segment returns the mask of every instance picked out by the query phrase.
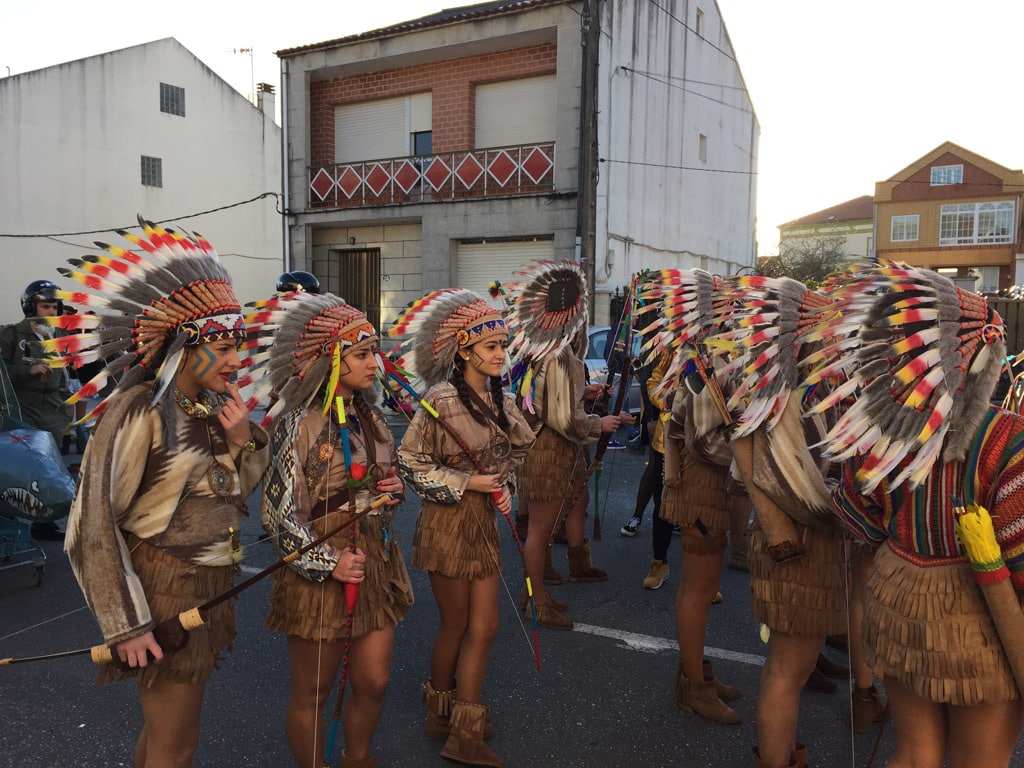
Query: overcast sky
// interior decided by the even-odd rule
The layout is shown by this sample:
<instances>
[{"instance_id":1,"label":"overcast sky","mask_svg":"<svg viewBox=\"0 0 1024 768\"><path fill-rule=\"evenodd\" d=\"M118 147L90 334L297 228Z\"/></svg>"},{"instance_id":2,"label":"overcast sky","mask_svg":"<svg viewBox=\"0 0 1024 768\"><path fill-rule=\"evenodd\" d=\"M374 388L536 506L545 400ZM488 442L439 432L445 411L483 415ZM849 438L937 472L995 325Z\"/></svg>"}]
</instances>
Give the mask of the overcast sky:
<instances>
[{"instance_id":1,"label":"overcast sky","mask_svg":"<svg viewBox=\"0 0 1024 768\"><path fill-rule=\"evenodd\" d=\"M875 182L892 176L948 139L1011 169L1024 168L1024 116L1017 63L1024 23L1024 3L1019 0L860 0L717 0L761 125L758 191L758 236L762 255L776 250L779 224L873 191ZM244 95L252 94L254 81L279 85L277 50L359 33L467 3L460 0L296 0L261 11L251 4L189 0L134 2L119 0L0 0L0 78L172 35ZM668 7L670 0L633 0Z\"/></svg>"}]
</instances>

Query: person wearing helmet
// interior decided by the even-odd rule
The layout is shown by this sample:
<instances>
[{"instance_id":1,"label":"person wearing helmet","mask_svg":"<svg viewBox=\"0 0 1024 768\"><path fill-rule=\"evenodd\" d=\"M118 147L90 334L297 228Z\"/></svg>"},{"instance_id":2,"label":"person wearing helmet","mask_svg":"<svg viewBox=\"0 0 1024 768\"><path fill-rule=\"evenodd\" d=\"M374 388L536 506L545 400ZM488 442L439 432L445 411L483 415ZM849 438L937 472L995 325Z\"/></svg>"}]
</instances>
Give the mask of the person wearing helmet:
<instances>
[{"instance_id":1,"label":"person wearing helmet","mask_svg":"<svg viewBox=\"0 0 1024 768\"><path fill-rule=\"evenodd\" d=\"M294 291L316 294L320 294L320 284L318 279L311 273L304 271L292 271L282 273L279 277L276 286L277 293L296 292Z\"/></svg>"},{"instance_id":2,"label":"person wearing helmet","mask_svg":"<svg viewBox=\"0 0 1024 768\"><path fill-rule=\"evenodd\" d=\"M43 361L47 356L40 345L43 340L67 333L49 324L43 318L59 316L63 311L63 303L56 297L60 287L47 280L36 280L29 284L21 297L21 306L25 316L23 320L0 328L0 354L6 364L10 379L19 401L22 421L34 428L51 432L59 449L70 420L64 401L70 395L68 375L64 369L53 369ZM37 538L58 539L63 536L56 524L52 523L32 523L32 535Z\"/></svg>"}]
</instances>

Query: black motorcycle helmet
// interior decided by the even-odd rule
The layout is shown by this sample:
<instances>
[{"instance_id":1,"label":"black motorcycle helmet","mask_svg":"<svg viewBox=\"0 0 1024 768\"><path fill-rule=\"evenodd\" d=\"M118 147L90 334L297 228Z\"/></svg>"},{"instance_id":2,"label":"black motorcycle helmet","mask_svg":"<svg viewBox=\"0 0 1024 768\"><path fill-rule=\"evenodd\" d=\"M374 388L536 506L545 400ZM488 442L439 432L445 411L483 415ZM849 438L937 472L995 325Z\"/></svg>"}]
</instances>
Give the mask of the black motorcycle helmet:
<instances>
[{"instance_id":1,"label":"black motorcycle helmet","mask_svg":"<svg viewBox=\"0 0 1024 768\"><path fill-rule=\"evenodd\" d=\"M288 292L297 291L315 294L320 294L320 284L317 278L311 273L304 271L283 272L278 279L276 287L277 292Z\"/></svg>"},{"instance_id":2,"label":"black motorcycle helmet","mask_svg":"<svg viewBox=\"0 0 1024 768\"><path fill-rule=\"evenodd\" d=\"M61 316L64 312L63 302L56 297L59 287L53 282L46 280L36 280L29 284L25 289L21 297L21 306L25 317L34 317L36 313L36 304L41 301L57 303L57 314Z\"/></svg>"}]
</instances>

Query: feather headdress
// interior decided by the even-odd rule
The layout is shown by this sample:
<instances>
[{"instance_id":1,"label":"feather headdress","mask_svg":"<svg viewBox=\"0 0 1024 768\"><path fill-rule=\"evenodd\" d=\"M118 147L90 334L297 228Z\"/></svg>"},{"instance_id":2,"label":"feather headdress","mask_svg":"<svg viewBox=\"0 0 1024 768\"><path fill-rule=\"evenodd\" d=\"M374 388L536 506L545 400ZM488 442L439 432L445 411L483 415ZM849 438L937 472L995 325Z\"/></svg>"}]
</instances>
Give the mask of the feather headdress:
<instances>
[{"instance_id":1,"label":"feather headdress","mask_svg":"<svg viewBox=\"0 0 1024 768\"><path fill-rule=\"evenodd\" d=\"M728 355L731 361L723 372L733 383L728 404L730 412L737 414L735 437L750 434L763 424L770 430L779 421L790 400L790 394L801 389L804 375L799 365L803 342L802 334L818 319L821 309L831 302L826 296L808 289L795 279L747 275L734 278L726 301L720 302L716 309L716 320L725 330L719 331L708 342Z\"/></svg>"},{"instance_id":2,"label":"feather headdress","mask_svg":"<svg viewBox=\"0 0 1024 768\"><path fill-rule=\"evenodd\" d=\"M726 299L725 284L720 278L700 269L663 269L646 273L638 288L637 295L642 305L639 311L640 317L654 315L638 333L646 340L640 350L640 357L648 363L663 350L670 350L673 354L665 375L658 385L657 393L675 391L682 379L700 367L706 374L712 370L709 351L702 343L716 328L718 307Z\"/></svg>"},{"instance_id":3,"label":"feather headdress","mask_svg":"<svg viewBox=\"0 0 1024 768\"><path fill-rule=\"evenodd\" d=\"M835 292L837 312L824 319L816 333L824 339L833 357L830 367L850 370L851 382L818 404L818 411L851 394L857 395L854 404L844 412L827 437L827 454L837 462L859 454L866 456L857 476L865 492L874 489L883 478L898 470L890 485L907 482L912 489L923 481L940 455L944 461L964 459L994 389L1005 357L1005 330L1002 320L979 295L958 288L950 279L929 270L892 263L860 270Z\"/></svg>"},{"instance_id":4,"label":"feather headdress","mask_svg":"<svg viewBox=\"0 0 1024 768\"><path fill-rule=\"evenodd\" d=\"M409 305L398 318L388 334L394 337L409 337L398 347L396 364L422 380L427 388L447 379L454 363L457 350L493 336L507 338L508 329L501 311L475 293L469 290L448 288L434 291Z\"/></svg>"},{"instance_id":5,"label":"feather headdress","mask_svg":"<svg viewBox=\"0 0 1024 768\"><path fill-rule=\"evenodd\" d=\"M516 364L528 364L558 353L573 341L587 327L587 290L585 277L579 264L571 261L557 262L538 260L525 265L515 273L519 279L507 287L513 303L507 319L512 337L509 347L509 355Z\"/></svg>"},{"instance_id":6,"label":"feather headdress","mask_svg":"<svg viewBox=\"0 0 1024 768\"><path fill-rule=\"evenodd\" d=\"M50 365L78 367L101 360L106 365L69 400L69 404L97 395L112 377L121 376L116 388L85 419L101 411L112 395L138 383L154 373L157 381L152 402L158 404L178 373L185 347L222 339L245 339L246 331L239 302L234 295L229 276L210 243L197 233L186 235L138 218L144 235L140 236L121 230L116 232L137 248L139 252L97 242L106 253L69 260L74 269L59 268L61 274L82 284L88 291L57 291L57 298L86 307L92 311L46 319L52 325L76 332L49 340L43 346L55 354Z\"/></svg>"},{"instance_id":7,"label":"feather headdress","mask_svg":"<svg viewBox=\"0 0 1024 768\"><path fill-rule=\"evenodd\" d=\"M324 384L336 383L340 373L341 359L356 346L379 341L379 336L365 314L336 295L289 292L252 305L256 309L246 317L252 336L246 347L253 354L247 360L249 371L239 379L239 386L245 393L250 410L273 393L276 399L261 423L267 427L282 413L308 404ZM330 386L325 404L329 407L334 386Z\"/></svg>"}]
</instances>

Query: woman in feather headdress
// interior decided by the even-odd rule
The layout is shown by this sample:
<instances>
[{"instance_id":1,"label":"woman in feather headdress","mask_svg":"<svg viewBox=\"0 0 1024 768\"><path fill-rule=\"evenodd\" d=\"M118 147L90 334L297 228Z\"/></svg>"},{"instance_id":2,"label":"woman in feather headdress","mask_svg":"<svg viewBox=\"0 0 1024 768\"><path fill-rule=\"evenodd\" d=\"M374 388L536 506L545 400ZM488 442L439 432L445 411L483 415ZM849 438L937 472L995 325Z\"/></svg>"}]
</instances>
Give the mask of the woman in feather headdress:
<instances>
[{"instance_id":1,"label":"woman in feather headdress","mask_svg":"<svg viewBox=\"0 0 1024 768\"><path fill-rule=\"evenodd\" d=\"M106 666L100 673L100 681L133 677L137 682L144 723L135 751L135 766L189 766L199 738L200 712L207 678L235 634L234 607L227 601L211 609L204 625L192 630L185 648L166 654L152 634L155 626L230 589L241 554L237 539L246 498L256 487L266 463L266 433L248 420L249 412L232 381L241 364L237 347L247 334L228 276L208 242L196 234L191 238L140 220L144 236L119 232L144 254L105 245L107 253L72 262L77 269L62 272L90 287L91 293L58 292L61 299L96 309L96 314L74 314L51 318L53 323L75 333L52 340L57 363L76 365L107 359L107 364L68 401L90 397L104 388L108 375L124 373L117 387L96 410L102 412L84 456L64 544L70 563L108 644L115 649L123 667Z\"/></svg>"},{"instance_id":2,"label":"woman in feather headdress","mask_svg":"<svg viewBox=\"0 0 1024 768\"><path fill-rule=\"evenodd\" d=\"M258 303L249 323L262 344L270 343L269 355L249 375L255 392L272 390L275 400L264 421L272 422L271 465L263 484L263 523L283 555L295 550L296 537L313 539L341 523L337 509L347 505L348 513L360 511L383 493L400 494L404 487L396 472L394 439L382 413L367 400L376 380L378 334L364 313L334 295L294 291ZM341 669L339 703L344 701L345 687L351 683L351 695L344 707L342 768L372 768L371 742L383 708L396 627L413 603L412 588L400 548L392 532L396 498L302 558L275 572L266 627L287 634L290 676L289 697L285 726L290 748L298 766L321 768L325 759L324 707ZM332 752L336 721L325 753Z\"/></svg>"},{"instance_id":3,"label":"woman in feather headdress","mask_svg":"<svg viewBox=\"0 0 1024 768\"><path fill-rule=\"evenodd\" d=\"M515 473L533 441L533 434L513 400L501 390L509 334L501 312L472 292L464 289L446 289L432 292L408 308L392 330L392 335L409 335L397 364L420 378L429 388L405 435L398 452L401 473L422 498L413 545L413 564L427 571L440 614L440 627L431 651L431 675L421 688L427 709L426 734L446 740L441 755L469 765L503 766L501 759L483 742L494 728L486 706L480 704L490 649L498 626L498 588L501 561L495 508L508 519L515 487Z\"/></svg>"},{"instance_id":4,"label":"woman in feather headdress","mask_svg":"<svg viewBox=\"0 0 1024 768\"><path fill-rule=\"evenodd\" d=\"M522 279L508 288L515 301L508 321L514 338L509 351L517 367L525 370L519 395L525 413L538 438L522 468L521 497L529 503L529 524L525 549L526 566L536 594L537 622L544 627L571 631L573 623L565 614L567 607L544 588L545 557L558 521L564 520L568 552L570 582L605 581L607 574L592 564L589 541L584 537L585 518L589 497L585 482L589 466L588 446L598 441L602 433L614 433L621 424L631 424L634 418L627 413L600 416L585 410L585 396L594 401L604 385L585 385L586 369L584 362L587 346L587 293L585 280L578 263L538 261L525 266L519 273Z\"/></svg>"},{"instance_id":5,"label":"woman in feather headdress","mask_svg":"<svg viewBox=\"0 0 1024 768\"><path fill-rule=\"evenodd\" d=\"M1024 418L988 404L1006 355L1002 321L980 296L958 288L948 278L924 269L885 264L858 273L836 296L852 334L837 334L840 361L855 370L856 401L830 432L828 449L834 460L843 461L843 479L833 498L842 520L854 535L877 546L864 593L864 656L886 687L896 731L896 746L888 766L941 766L948 755L949 766L1007 766L1024 723L1024 704L996 628L957 533L958 498L991 509L996 539L1019 597L1024 588Z\"/></svg>"}]
</instances>

